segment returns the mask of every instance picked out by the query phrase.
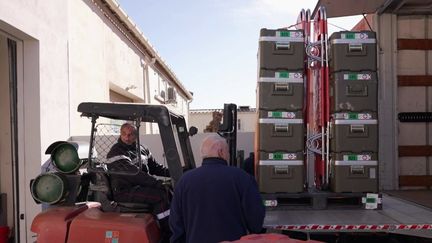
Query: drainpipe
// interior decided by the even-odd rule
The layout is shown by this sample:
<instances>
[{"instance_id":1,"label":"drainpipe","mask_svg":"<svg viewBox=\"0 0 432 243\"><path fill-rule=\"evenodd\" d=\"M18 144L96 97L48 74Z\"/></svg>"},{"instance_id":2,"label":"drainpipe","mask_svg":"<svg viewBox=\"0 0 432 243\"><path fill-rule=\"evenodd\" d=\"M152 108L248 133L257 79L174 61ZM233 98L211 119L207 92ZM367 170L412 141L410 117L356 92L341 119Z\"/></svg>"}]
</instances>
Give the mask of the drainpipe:
<instances>
[{"instance_id":1,"label":"drainpipe","mask_svg":"<svg viewBox=\"0 0 432 243\"><path fill-rule=\"evenodd\" d=\"M193 100L194 99L191 99L186 101L187 103L187 109L186 107L187 111L187 119L186 123L187 121L187 126L191 126L189 125L190 111L190 104ZM188 127L185 128L188 129Z\"/></svg>"},{"instance_id":2,"label":"drainpipe","mask_svg":"<svg viewBox=\"0 0 432 243\"><path fill-rule=\"evenodd\" d=\"M151 93L150 88L149 71L148 69L149 65L152 66L155 64L156 60L156 58L152 58L151 57L150 62L147 62L143 59L141 59L141 64L143 68L143 72L144 90L144 103L151 104L151 100L150 93ZM151 123L150 122L149 127L150 131L149 134L153 134L153 124ZM145 123L144 128L147 134L147 127Z\"/></svg>"}]
</instances>

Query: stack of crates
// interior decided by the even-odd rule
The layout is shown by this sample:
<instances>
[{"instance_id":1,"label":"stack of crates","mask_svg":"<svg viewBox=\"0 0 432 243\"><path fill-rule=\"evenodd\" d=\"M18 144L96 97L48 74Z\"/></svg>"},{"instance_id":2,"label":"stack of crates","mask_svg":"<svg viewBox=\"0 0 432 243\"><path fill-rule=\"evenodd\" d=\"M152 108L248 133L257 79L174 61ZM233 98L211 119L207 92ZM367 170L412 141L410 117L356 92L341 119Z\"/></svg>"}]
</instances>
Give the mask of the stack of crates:
<instances>
[{"instance_id":1,"label":"stack of crates","mask_svg":"<svg viewBox=\"0 0 432 243\"><path fill-rule=\"evenodd\" d=\"M304 60L305 56L304 37L302 30L273 29L261 29L260 36L258 59L258 78L257 93L258 125L256 145L258 151L257 172L260 191L264 193L289 193L302 192L304 183L304 166L303 162L304 138L303 104L304 100Z\"/></svg>"},{"instance_id":2,"label":"stack of crates","mask_svg":"<svg viewBox=\"0 0 432 243\"><path fill-rule=\"evenodd\" d=\"M374 32L369 31L353 32L343 31L334 33L329 38L330 46L329 58L330 74L330 113L332 118L330 132L330 150L331 154L330 169L330 187L335 192L378 192L378 133L377 104L377 67L376 36Z\"/></svg>"}]
</instances>

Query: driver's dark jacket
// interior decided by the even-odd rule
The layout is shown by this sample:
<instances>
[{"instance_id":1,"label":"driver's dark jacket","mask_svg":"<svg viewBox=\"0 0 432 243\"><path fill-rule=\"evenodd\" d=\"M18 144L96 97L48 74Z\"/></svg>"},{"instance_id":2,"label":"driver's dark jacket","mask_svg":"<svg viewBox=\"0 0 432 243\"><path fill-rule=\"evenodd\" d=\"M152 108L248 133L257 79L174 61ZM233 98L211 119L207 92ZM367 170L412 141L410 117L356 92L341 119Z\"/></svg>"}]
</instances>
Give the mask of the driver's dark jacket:
<instances>
[{"instance_id":1,"label":"driver's dark jacket","mask_svg":"<svg viewBox=\"0 0 432 243\"><path fill-rule=\"evenodd\" d=\"M134 175L129 174L127 175L111 174L111 183L114 193L130 189L131 187L139 185L142 186L152 186L156 181L153 177L148 174L159 176L169 177L169 170L155 160L149 150L141 145L140 150L142 161L142 170ZM138 166L136 165L137 153L136 144L128 145L122 142L120 138L118 141L107 154L107 166L109 171L132 172L130 173L137 172Z\"/></svg>"}]
</instances>

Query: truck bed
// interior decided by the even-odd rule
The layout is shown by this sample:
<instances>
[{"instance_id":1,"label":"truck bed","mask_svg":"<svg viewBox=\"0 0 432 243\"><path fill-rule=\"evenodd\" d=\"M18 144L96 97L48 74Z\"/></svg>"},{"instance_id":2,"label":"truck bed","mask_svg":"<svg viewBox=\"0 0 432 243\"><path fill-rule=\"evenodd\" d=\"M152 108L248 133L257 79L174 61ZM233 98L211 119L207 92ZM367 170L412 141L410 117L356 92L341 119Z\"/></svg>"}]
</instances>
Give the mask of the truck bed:
<instances>
[{"instance_id":1,"label":"truck bed","mask_svg":"<svg viewBox=\"0 0 432 243\"><path fill-rule=\"evenodd\" d=\"M311 233L328 232L383 232L394 233L432 238L432 209L383 193L383 208L379 210L353 209L337 209L315 210L310 209L288 210L268 210L264 222L264 227L274 229L296 231Z\"/></svg>"}]
</instances>

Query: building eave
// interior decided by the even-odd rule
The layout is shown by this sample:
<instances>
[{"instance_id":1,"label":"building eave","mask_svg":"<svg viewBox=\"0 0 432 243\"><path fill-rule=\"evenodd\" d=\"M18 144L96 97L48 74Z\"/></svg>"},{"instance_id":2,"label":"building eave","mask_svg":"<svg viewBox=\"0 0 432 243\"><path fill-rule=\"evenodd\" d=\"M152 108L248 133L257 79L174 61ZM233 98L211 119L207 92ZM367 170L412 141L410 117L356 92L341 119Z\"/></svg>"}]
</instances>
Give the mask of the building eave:
<instances>
[{"instance_id":1,"label":"building eave","mask_svg":"<svg viewBox=\"0 0 432 243\"><path fill-rule=\"evenodd\" d=\"M101 0L114 14L122 24L133 37L140 42L141 45L145 48L145 52L151 57L149 58L155 59L155 66L161 67L164 74L168 76L169 80L171 80L179 91L186 97L188 101L192 101L193 97L190 91L188 91L184 85L180 81L175 74L165 62L150 43L143 33L127 14L120 6L120 4L115 0Z\"/></svg>"}]
</instances>

